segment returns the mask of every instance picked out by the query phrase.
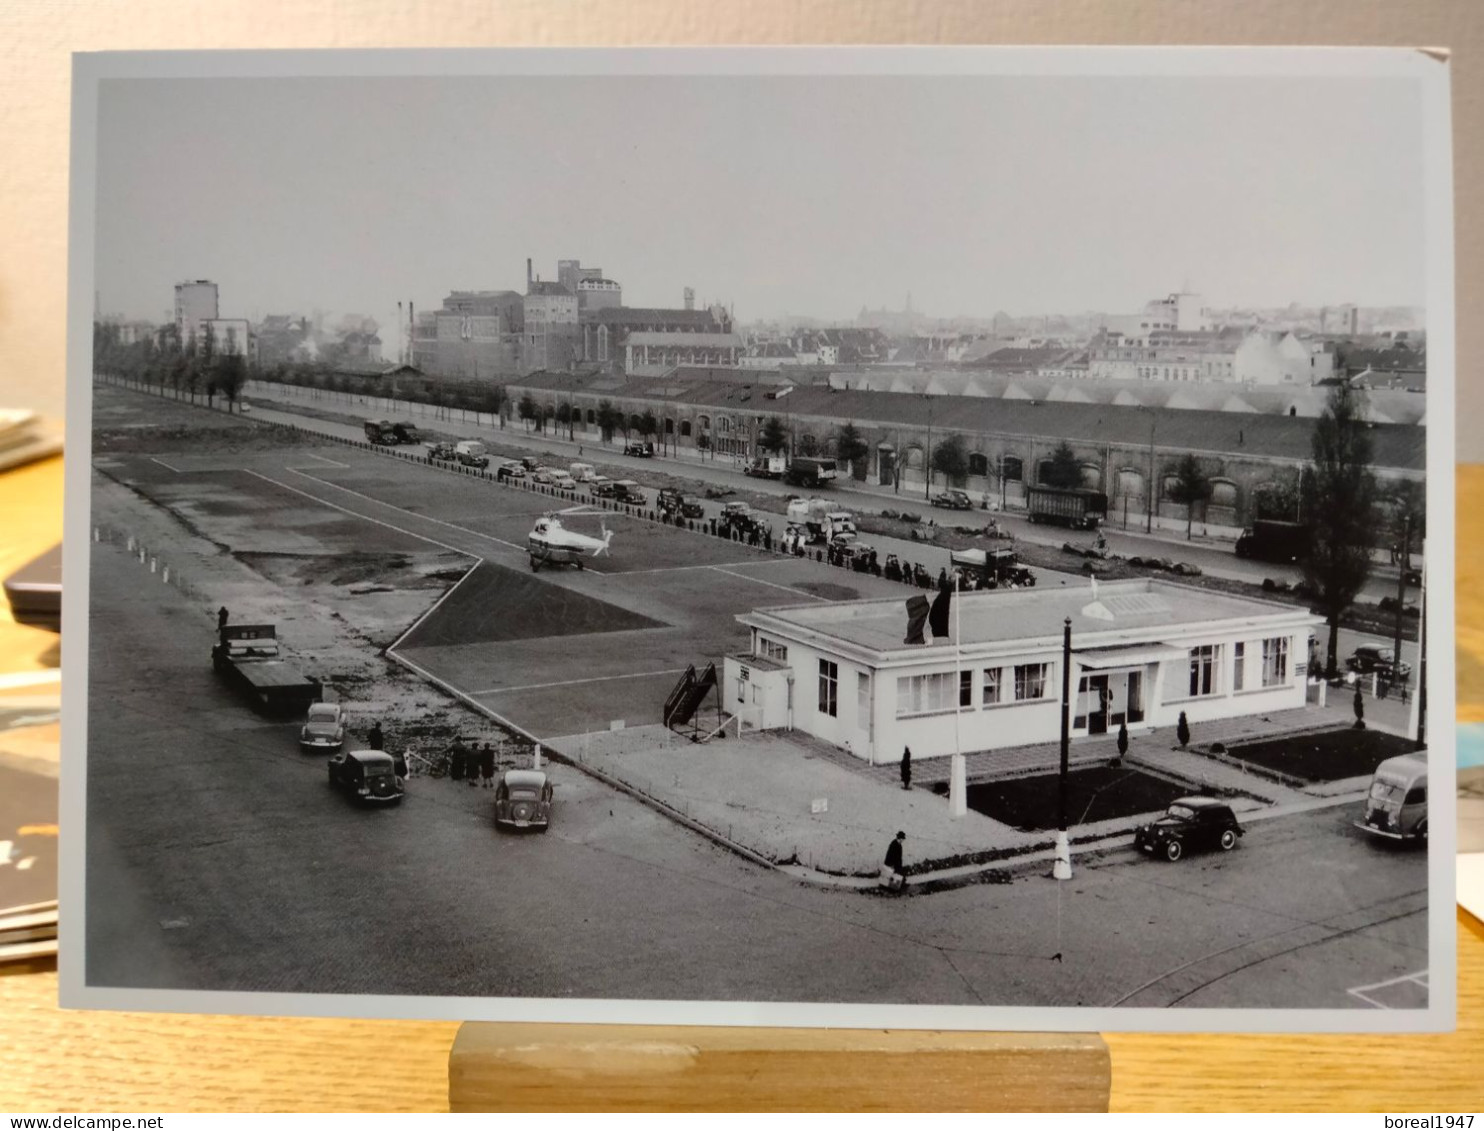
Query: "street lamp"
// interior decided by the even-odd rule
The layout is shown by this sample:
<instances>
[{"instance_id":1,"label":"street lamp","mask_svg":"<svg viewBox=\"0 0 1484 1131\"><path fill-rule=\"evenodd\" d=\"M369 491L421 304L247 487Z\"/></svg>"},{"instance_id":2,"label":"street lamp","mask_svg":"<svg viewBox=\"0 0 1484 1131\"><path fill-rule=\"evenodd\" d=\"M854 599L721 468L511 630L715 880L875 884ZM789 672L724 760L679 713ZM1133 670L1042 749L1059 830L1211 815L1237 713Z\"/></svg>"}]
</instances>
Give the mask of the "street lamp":
<instances>
[{"instance_id":1,"label":"street lamp","mask_svg":"<svg viewBox=\"0 0 1484 1131\"><path fill-rule=\"evenodd\" d=\"M1152 533L1152 520L1155 503L1155 437L1157 425L1157 417L1151 414L1151 421L1149 455L1149 477L1147 485L1147 502L1146 533Z\"/></svg>"},{"instance_id":2,"label":"street lamp","mask_svg":"<svg viewBox=\"0 0 1484 1131\"><path fill-rule=\"evenodd\" d=\"M931 496L932 462L932 446L931 435L934 417L934 404L931 394L923 393L924 398L928 401L929 408L927 434L927 445L924 455L925 488L924 495L925 500L930 500Z\"/></svg>"}]
</instances>

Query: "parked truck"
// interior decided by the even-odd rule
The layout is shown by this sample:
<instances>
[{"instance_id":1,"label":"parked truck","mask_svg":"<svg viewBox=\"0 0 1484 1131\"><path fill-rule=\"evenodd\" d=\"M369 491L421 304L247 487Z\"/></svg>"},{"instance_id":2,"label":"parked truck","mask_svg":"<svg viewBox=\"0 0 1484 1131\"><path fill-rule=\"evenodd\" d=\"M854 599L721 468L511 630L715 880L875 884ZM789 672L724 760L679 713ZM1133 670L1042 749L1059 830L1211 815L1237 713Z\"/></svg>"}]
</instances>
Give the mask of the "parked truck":
<instances>
[{"instance_id":1,"label":"parked truck","mask_svg":"<svg viewBox=\"0 0 1484 1131\"><path fill-rule=\"evenodd\" d=\"M808 499L793 499L788 505L786 517L790 526L798 528L809 543L827 543L855 538L859 534L853 514L824 499L812 498Z\"/></svg>"},{"instance_id":2,"label":"parked truck","mask_svg":"<svg viewBox=\"0 0 1484 1131\"><path fill-rule=\"evenodd\" d=\"M1237 540L1235 550L1238 557L1285 564L1298 561L1305 555L1309 547L1310 537L1309 529L1302 524L1276 520L1256 520Z\"/></svg>"},{"instance_id":3,"label":"parked truck","mask_svg":"<svg viewBox=\"0 0 1484 1131\"><path fill-rule=\"evenodd\" d=\"M244 693L260 711L276 713L302 713L323 695L320 681L306 677L281 656L275 625L254 625L224 625L219 630L219 640L212 652L213 667L224 680Z\"/></svg>"},{"instance_id":4,"label":"parked truck","mask_svg":"<svg viewBox=\"0 0 1484 1131\"><path fill-rule=\"evenodd\" d=\"M364 435L370 443L377 445L395 446L399 441L393 424L388 421L366 420L364 424Z\"/></svg>"},{"instance_id":5,"label":"parked truck","mask_svg":"<svg viewBox=\"0 0 1484 1131\"><path fill-rule=\"evenodd\" d=\"M806 457L793 457L783 475L784 480L793 485L816 489L831 485L837 476L836 460L828 458Z\"/></svg>"},{"instance_id":6,"label":"parked truck","mask_svg":"<svg viewBox=\"0 0 1484 1131\"><path fill-rule=\"evenodd\" d=\"M1085 488L1055 488L1043 486L1027 487L1027 506L1031 522L1065 526L1077 529L1095 529L1107 519L1107 497L1105 493Z\"/></svg>"},{"instance_id":7,"label":"parked truck","mask_svg":"<svg viewBox=\"0 0 1484 1131\"><path fill-rule=\"evenodd\" d=\"M970 549L950 551L950 566L963 580L963 587L969 589L995 589L1003 587L1032 587L1037 583L1033 571L1021 564L1014 550L1002 548L998 549Z\"/></svg>"},{"instance_id":8,"label":"parked truck","mask_svg":"<svg viewBox=\"0 0 1484 1131\"><path fill-rule=\"evenodd\" d=\"M750 477L773 479L781 479L787 469L788 461L781 455L759 455L753 458L744 469L744 474Z\"/></svg>"}]
</instances>

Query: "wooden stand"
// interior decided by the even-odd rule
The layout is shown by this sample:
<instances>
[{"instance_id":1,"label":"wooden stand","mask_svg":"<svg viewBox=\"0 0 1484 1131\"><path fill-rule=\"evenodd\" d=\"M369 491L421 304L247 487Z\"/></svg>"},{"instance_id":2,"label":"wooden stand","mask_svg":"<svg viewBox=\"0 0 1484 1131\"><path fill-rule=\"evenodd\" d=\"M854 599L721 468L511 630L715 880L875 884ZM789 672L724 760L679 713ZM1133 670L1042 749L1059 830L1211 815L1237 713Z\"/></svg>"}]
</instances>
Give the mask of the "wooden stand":
<instances>
[{"instance_id":1,"label":"wooden stand","mask_svg":"<svg viewBox=\"0 0 1484 1131\"><path fill-rule=\"evenodd\" d=\"M920 1031L465 1023L459 1030L449 1059L449 1099L452 1112L539 1111L1031 1111L1108 1111L1111 1081L1110 1053L1100 1035Z\"/></svg>"}]
</instances>

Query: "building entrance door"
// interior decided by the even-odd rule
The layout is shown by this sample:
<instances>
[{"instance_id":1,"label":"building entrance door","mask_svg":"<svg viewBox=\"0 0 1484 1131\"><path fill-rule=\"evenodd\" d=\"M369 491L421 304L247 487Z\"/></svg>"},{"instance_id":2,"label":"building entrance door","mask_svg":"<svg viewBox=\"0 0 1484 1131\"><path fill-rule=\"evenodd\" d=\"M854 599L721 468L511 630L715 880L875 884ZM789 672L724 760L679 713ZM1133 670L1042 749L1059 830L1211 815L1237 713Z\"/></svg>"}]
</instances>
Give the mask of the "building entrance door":
<instances>
[{"instance_id":1,"label":"building entrance door","mask_svg":"<svg viewBox=\"0 0 1484 1131\"><path fill-rule=\"evenodd\" d=\"M1108 674L1096 674L1088 677L1089 706L1088 734L1105 734L1108 730L1110 695Z\"/></svg>"}]
</instances>

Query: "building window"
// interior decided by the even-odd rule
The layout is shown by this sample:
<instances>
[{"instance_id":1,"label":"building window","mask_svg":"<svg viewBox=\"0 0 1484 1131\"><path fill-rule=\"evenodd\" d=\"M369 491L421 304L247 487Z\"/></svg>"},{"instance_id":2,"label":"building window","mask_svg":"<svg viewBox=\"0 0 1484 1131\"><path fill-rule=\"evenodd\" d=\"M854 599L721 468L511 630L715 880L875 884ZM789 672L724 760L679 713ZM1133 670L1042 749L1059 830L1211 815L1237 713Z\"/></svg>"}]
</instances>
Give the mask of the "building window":
<instances>
[{"instance_id":1,"label":"building window","mask_svg":"<svg viewBox=\"0 0 1484 1131\"><path fill-rule=\"evenodd\" d=\"M1288 663L1289 641L1288 637L1267 638L1263 642L1263 673L1262 682L1264 687L1284 686L1288 681Z\"/></svg>"},{"instance_id":2,"label":"building window","mask_svg":"<svg viewBox=\"0 0 1484 1131\"><path fill-rule=\"evenodd\" d=\"M819 664L819 685L818 708L821 713L836 718L838 713L838 665L831 661L820 659Z\"/></svg>"},{"instance_id":3,"label":"building window","mask_svg":"<svg viewBox=\"0 0 1484 1131\"><path fill-rule=\"evenodd\" d=\"M1044 699L1046 695L1050 663L1015 665L1015 700L1018 702Z\"/></svg>"},{"instance_id":4,"label":"building window","mask_svg":"<svg viewBox=\"0 0 1484 1131\"><path fill-rule=\"evenodd\" d=\"M760 636L758 654L767 659L786 664L788 659L788 651L787 646Z\"/></svg>"},{"instance_id":5,"label":"building window","mask_svg":"<svg viewBox=\"0 0 1484 1131\"><path fill-rule=\"evenodd\" d=\"M988 476L988 460L986 454L975 452L968 455L968 474L972 476Z\"/></svg>"},{"instance_id":6,"label":"building window","mask_svg":"<svg viewBox=\"0 0 1484 1131\"><path fill-rule=\"evenodd\" d=\"M1245 642L1238 642L1233 645L1233 692L1239 692L1244 689L1245 663Z\"/></svg>"},{"instance_id":7,"label":"building window","mask_svg":"<svg viewBox=\"0 0 1484 1131\"><path fill-rule=\"evenodd\" d=\"M959 688L958 707L971 707L973 703L973 672L969 670L959 671Z\"/></svg>"},{"instance_id":8,"label":"building window","mask_svg":"<svg viewBox=\"0 0 1484 1131\"><path fill-rule=\"evenodd\" d=\"M737 691L737 702L741 703L745 703L746 699L747 680L739 678L736 683Z\"/></svg>"},{"instance_id":9,"label":"building window","mask_svg":"<svg viewBox=\"0 0 1484 1131\"><path fill-rule=\"evenodd\" d=\"M924 675L899 677L897 681L897 717L955 710L954 692L955 686L954 672L944 672Z\"/></svg>"},{"instance_id":10,"label":"building window","mask_svg":"<svg viewBox=\"0 0 1484 1131\"><path fill-rule=\"evenodd\" d=\"M983 705L995 705L1001 703L1001 682L1002 668L992 668L983 670L983 687L981 701Z\"/></svg>"},{"instance_id":11,"label":"building window","mask_svg":"<svg viewBox=\"0 0 1484 1131\"><path fill-rule=\"evenodd\" d=\"M1190 663L1189 693L1191 697L1207 696L1217 693L1218 687L1220 645L1206 645L1191 649L1189 653Z\"/></svg>"}]
</instances>

